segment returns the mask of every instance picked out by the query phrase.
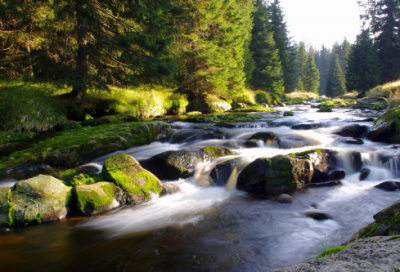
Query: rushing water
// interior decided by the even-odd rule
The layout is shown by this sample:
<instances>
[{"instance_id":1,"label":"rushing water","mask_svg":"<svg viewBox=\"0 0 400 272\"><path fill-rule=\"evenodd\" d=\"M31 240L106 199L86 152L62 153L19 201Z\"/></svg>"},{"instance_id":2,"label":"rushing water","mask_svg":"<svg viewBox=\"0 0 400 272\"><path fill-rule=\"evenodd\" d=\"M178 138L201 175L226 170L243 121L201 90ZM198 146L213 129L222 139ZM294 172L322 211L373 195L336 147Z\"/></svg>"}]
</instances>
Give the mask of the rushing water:
<instances>
[{"instance_id":1,"label":"rushing water","mask_svg":"<svg viewBox=\"0 0 400 272\"><path fill-rule=\"evenodd\" d=\"M344 110L339 110L333 113L318 113L307 106L295 107L295 116L282 118L278 115L265 113L261 121L242 125L234 129L219 129L227 135L223 140L196 140L201 131L192 129L196 125L177 121L171 125L182 128L176 130L171 143L153 143L147 146L122 151L142 161L159 153L174 150L196 150L209 145L229 146L235 155L199 165L195 176L186 180L172 181L181 189L178 193L163 197L154 196L150 201L139 205L125 207L102 215L89 218L74 218L37 226L12 230L6 234L0 234L0 271L225 271L262 271L292 264L313 256L321 243L326 241L331 247L343 243L362 227L373 221L372 215L400 198L400 192L386 192L372 187L380 182L388 180L400 180L400 163L398 155L400 150L395 146L371 142L363 138L365 144L361 146L348 145L341 142L340 137L331 133L342 127L358 122L375 113ZM259 157L268 157L316 148L321 147L337 150L342 167L346 169L347 174L342 186L330 188L312 188L294 194L294 203L284 204L222 187L201 187L195 181L204 179L215 165L230 159L240 159L235 171L239 172L247 164ZM244 149L240 145L253 134L261 131L272 131L288 143L294 145L298 139L307 139L313 146L280 150L275 143L261 144L259 148ZM366 181L359 181L359 173L352 167L351 154L354 150L360 152L364 166L370 168L371 172ZM299 122L320 122L322 127L314 130L296 131L291 129L290 125ZM331 220L317 221L304 215L311 211L318 211L329 215ZM101 169L102 164L109 155L94 160L91 164ZM237 172L233 173L228 183L233 189ZM383 155L389 158L384 164L378 160ZM199 124L205 127L213 128L213 124ZM362 122L363 125L372 126L372 122ZM13 181L7 181L8 187Z\"/></svg>"}]
</instances>

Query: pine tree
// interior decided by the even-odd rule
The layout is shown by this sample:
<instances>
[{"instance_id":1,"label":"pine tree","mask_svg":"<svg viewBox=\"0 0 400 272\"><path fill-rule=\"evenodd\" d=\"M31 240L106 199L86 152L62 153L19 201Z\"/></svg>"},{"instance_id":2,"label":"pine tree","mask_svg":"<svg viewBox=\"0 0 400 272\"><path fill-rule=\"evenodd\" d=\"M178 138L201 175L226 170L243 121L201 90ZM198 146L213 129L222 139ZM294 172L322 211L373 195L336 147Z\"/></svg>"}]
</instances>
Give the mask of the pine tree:
<instances>
[{"instance_id":1,"label":"pine tree","mask_svg":"<svg viewBox=\"0 0 400 272\"><path fill-rule=\"evenodd\" d=\"M374 45L370 35L369 29L365 29L357 37L356 43L352 47L350 55L349 54L348 69L346 75L346 84L348 90L356 90L360 92L364 93L370 89L378 85L380 81L380 72L378 51Z\"/></svg>"},{"instance_id":2,"label":"pine tree","mask_svg":"<svg viewBox=\"0 0 400 272\"><path fill-rule=\"evenodd\" d=\"M338 54L341 65L342 70L344 74L346 74L348 62L349 55L351 51L351 44L346 40L348 39L344 39L343 43L340 46L340 50L339 54Z\"/></svg>"},{"instance_id":3,"label":"pine tree","mask_svg":"<svg viewBox=\"0 0 400 272\"><path fill-rule=\"evenodd\" d=\"M328 74L325 92L326 95L332 97L336 97L346 92L345 79L345 77L342 71L340 62L339 57L335 54L334 53L331 63Z\"/></svg>"},{"instance_id":4,"label":"pine tree","mask_svg":"<svg viewBox=\"0 0 400 272\"><path fill-rule=\"evenodd\" d=\"M331 57L331 53L329 49L324 46L322 46L319 59L320 59L318 68L320 72L320 86L319 91L320 95L321 95L325 94L326 84L327 79L330 65Z\"/></svg>"},{"instance_id":5,"label":"pine tree","mask_svg":"<svg viewBox=\"0 0 400 272\"><path fill-rule=\"evenodd\" d=\"M304 88L306 91L319 93L318 92L318 91L320 84L320 75L319 71L316 66L314 59L314 53L312 49L313 48L311 48L308 54L308 56L305 69L305 79Z\"/></svg>"},{"instance_id":6,"label":"pine tree","mask_svg":"<svg viewBox=\"0 0 400 272\"><path fill-rule=\"evenodd\" d=\"M400 78L400 35L399 31L400 27L400 4L398 0L368 0L368 2L362 6L366 7L366 13L363 17L370 25L372 34L375 38L375 45L377 46L379 54L379 60L381 64L381 78L382 82L388 82Z\"/></svg>"},{"instance_id":7,"label":"pine tree","mask_svg":"<svg viewBox=\"0 0 400 272\"><path fill-rule=\"evenodd\" d=\"M274 39L276 43L276 48L279 50L279 54L282 67L283 75L284 80L285 92L292 92L295 87L295 71L295 60L293 57L293 51L296 49L291 45L291 41L288 36L288 32L287 27L279 0L274 0L269 6L272 29L274 35Z\"/></svg>"},{"instance_id":8,"label":"pine tree","mask_svg":"<svg viewBox=\"0 0 400 272\"><path fill-rule=\"evenodd\" d=\"M299 48L297 51L297 64L296 62L297 69L297 73L298 83L303 83L303 88L301 88L302 86L297 85L297 89L304 90L305 87L304 84L306 81L306 67L307 57L305 49L305 45L304 42L300 42Z\"/></svg>"},{"instance_id":9,"label":"pine tree","mask_svg":"<svg viewBox=\"0 0 400 272\"><path fill-rule=\"evenodd\" d=\"M258 89L265 90L274 94L279 95L283 94L284 90L284 85L283 74L280 60L279 59L279 51L276 47L269 21L269 14L268 10L261 0L257 0L256 5L257 10L254 14L254 26L252 32L252 40L250 48L253 53L253 57L255 64L255 68L253 72L252 83L253 88Z\"/></svg>"}]
</instances>

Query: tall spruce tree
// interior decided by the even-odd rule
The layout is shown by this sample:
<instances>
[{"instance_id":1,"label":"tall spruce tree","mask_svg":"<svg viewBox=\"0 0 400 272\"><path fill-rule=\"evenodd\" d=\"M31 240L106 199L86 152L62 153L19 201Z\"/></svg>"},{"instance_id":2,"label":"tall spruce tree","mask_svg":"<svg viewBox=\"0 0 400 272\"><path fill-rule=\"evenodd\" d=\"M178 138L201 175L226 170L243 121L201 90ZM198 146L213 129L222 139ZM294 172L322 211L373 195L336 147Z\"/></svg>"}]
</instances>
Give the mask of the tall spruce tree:
<instances>
[{"instance_id":1,"label":"tall spruce tree","mask_svg":"<svg viewBox=\"0 0 400 272\"><path fill-rule=\"evenodd\" d=\"M253 57L255 64L255 68L253 72L252 83L253 88L258 89L265 90L273 94L280 95L284 93L284 84L282 68L279 58L279 51L276 47L271 26L269 22L270 18L268 8L264 5L262 0L257 0L256 5L257 10L254 14L254 26L252 32L252 40L250 48L253 53Z\"/></svg>"},{"instance_id":2,"label":"tall spruce tree","mask_svg":"<svg viewBox=\"0 0 400 272\"><path fill-rule=\"evenodd\" d=\"M279 51L279 54L282 67L283 75L284 80L285 92L291 92L294 90L296 81L296 74L294 52L295 49L291 43L288 33L287 27L279 0L274 0L269 6L270 14L270 18L272 25L272 29L276 46Z\"/></svg>"},{"instance_id":3,"label":"tall spruce tree","mask_svg":"<svg viewBox=\"0 0 400 272\"><path fill-rule=\"evenodd\" d=\"M306 91L318 93L318 91L320 84L320 74L318 69L316 66L314 59L314 53L312 49L310 49L307 60L305 70L305 77L304 88Z\"/></svg>"},{"instance_id":4,"label":"tall spruce tree","mask_svg":"<svg viewBox=\"0 0 400 272\"><path fill-rule=\"evenodd\" d=\"M400 2L397 0L368 0L366 4L362 4L366 9L366 13L363 17L370 25L372 34L375 38L375 45L377 46L379 54L379 60L381 64L381 78L382 82L388 82L400 78Z\"/></svg>"},{"instance_id":5,"label":"tall spruce tree","mask_svg":"<svg viewBox=\"0 0 400 272\"><path fill-rule=\"evenodd\" d=\"M320 53L319 59L319 63L317 67L319 69L320 73L320 83L319 94L321 95L325 94L326 84L327 79L330 65L331 55L330 49L325 47L326 46L322 46Z\"/></svg>"},{"instance_id":6,"label":"tall spruce tree","mask_svg":"<svg viewBox=\"0 0 400 272\"><path fill-rule=\"evenodd\" d=\"M344 39L344 40L340 46L340 50L338 53L339 58L341 65L342 70L344 74L346 74L348 62L349 55L351 51L351 44L346 40L348 39Z\"/></svg>"},{"instance_id":7,"label":"tall spruce tree","mask_svg":"<svg viewBox=\"0 0 400 272\"><path fill-rule=\"evenodd\" d=\"M230 91L240 90L244 87L247 73L251 72L253 65L250 59L251 53L248 49L248 45L251 38L252 19L251 14L254 10L254 6L251 0L237 0L191 1L175 0L174 24L178 30L174 45L172 50L180 66L180 73L178 79L183 90L198 97L205 93L213 93L221 96L228 95Z\"/></svg>"},{"instance_id":8,"label":"tall spruce tree","mask_svg":"<svg viewBox=\"0 0 400 272\"><path fill-rule=\"evenodd\" d=\"M306 79L306 70L307 56L304 42L300 42L299 47L297 51L297 60L296 64L297 70L297 89L304 91Z\"/></svg>"},{"instance_id":9,"label":"tall spruce tree","mask_svg":"<svg viewBox=\"0 0 400 272\"><path fill-rule=\"evenodd\" d=\"M379 58L378 51L374 45L371 37L369 29L365 29L367 30L362 30L361 34L357 36L356 43L352 47L348 62L348 69L346 75L346 82L347 90L356 90L365 94L365 92L371 89L379 84L380 80L380 73Z\"/></svg>"},{"instance_id":10,"label":"tall spruce tree","mask_svg":"<svg viewBox=\"0 0 400 272\"><path fill-rule=\"evenodd\" d=\"M336 97L345 93L346 91L345 80L345 76L342 71L340 62L339 57L335 54L334 54L331 62L328 74L326 85L325 94L328 96L332 97Z\"/></svg>"}]
</instances>

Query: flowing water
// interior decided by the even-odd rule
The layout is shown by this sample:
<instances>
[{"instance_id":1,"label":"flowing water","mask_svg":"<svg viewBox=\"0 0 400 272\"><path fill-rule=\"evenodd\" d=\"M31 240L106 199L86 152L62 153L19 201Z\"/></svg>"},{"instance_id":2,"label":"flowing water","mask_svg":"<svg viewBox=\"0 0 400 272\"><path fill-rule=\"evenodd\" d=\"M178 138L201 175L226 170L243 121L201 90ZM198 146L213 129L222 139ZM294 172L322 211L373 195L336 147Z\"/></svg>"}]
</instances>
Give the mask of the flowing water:
<instances>
[{"instance_id":1,"label":"flowing water","mask_svg":"<svg viewBox=\"0 0 400 272\"><path fill-rule=\"evenodd\" d=\"M139 160L143 160L166 151L181 150L196 150L209 145L228 146L235 154L199 165L194 177L185 180L171 181L181 188L179 193L163 197L153 196L151 200L140 205L124 207L106 214L87 218L72 218L53 223L12 230L8 233L0 235L0 271L223 271L263 271L292 264L314 256L324 242L334 247L346 241L358 230L373 221L372 215L400 198L400 192L385 192L373 187L384 180L400 180L399 146L371 142L363 138L365 145L358 146L342 143L341 138L332 133L342 127L357 123L371 127L373 122L364 122L365 117L376 116L374 112L363 111L338 110L333 113L319 113L307 106L295 107L295 116L282 118L278 114L264 113L261 121L245 124L233 129L219 129L226 135L224 139L200 140L202 131L193 129L197 125L176 121L171 124L178 128L169 143L156 143L123 151ZM248 164L257 158L302 151L317 147L329 148L338 151L338 159L347 172L342 186L327 188L313 188L294 193L294 203L284 204L235 190L237 174ZM238 161L225 187L205 187L198 184L208 184L208 174L214 166L234 158ZM261 143L259 148L245 149L240 145L253 134L261 131L271 131L276 133L286 145L294 148L280 149L275 142ZM360 152L364 167L368 167L372 172L365 181L359 181L359 174L353 166L351 155L354 151ZM318 122L322 125L319 129L299 131L291 129L291 125L300 122ZM330 215L331 220L317 221L304 214L317 211ZM109 154L90 163L99 169ZM297 144L306 140L313 146L301 147ZM213 128L213 124L199 124L207 128ZM384 164L379 159L383 156L388 159Z\"/></svg>"}]
</instances>

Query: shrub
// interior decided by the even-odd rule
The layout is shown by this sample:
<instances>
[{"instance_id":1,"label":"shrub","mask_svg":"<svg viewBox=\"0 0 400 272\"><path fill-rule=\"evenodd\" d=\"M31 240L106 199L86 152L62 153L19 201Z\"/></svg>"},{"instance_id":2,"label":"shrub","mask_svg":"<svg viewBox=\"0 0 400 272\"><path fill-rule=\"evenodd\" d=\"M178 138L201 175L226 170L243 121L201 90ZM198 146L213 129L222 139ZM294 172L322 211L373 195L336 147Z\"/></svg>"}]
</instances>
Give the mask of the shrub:
<instances>
[{"instance_id":1,"label":"shrub","mask_svg":"<svg viewBox=\"0 0 400 272\"><path fill-rule=\"evenodd\" d=\"M263 91L260 90L255 92L255 98L257 103L270 104L272 103L272 99L270 94L264 91Z\"/></svg>"},{"instance_id":2,"label":"shrub","mask_svg":"<svg viewBox=\"0 0 400 272\"><path fill-rule=\"evenodd\" d=\"M226 100L230 103L244 103L253 105L256 103L255 92L249 89L244 89L240 91L234 91L232 95L229 98L230 101Z\"/></svg>"}]
</instances>

